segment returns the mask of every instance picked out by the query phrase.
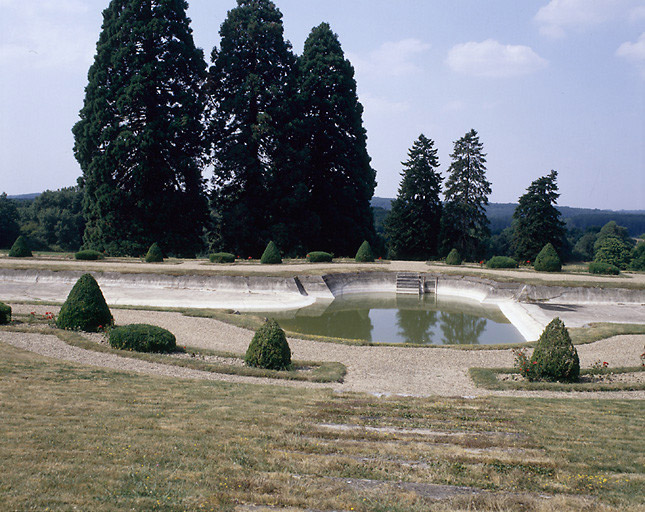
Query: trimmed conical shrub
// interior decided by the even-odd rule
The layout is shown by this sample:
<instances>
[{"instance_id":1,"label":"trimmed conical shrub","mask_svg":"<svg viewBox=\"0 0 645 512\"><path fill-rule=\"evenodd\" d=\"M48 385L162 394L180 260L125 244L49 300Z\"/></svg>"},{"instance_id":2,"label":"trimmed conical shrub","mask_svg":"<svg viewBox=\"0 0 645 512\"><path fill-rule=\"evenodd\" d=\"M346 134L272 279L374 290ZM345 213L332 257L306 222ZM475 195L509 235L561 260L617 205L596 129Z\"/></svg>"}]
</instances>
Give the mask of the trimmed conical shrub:
<instances>
[{"instance_id":1,"label":"trimmed conical shrub","mask_svg":"<svg viewBox=\"0 0 645 512\"><path fill-rule=\"evenodd\" d=\"M282 260L279 249L273 241L270 241L261 257L261 264L281 264Z\"/></svg>"},{"instance_id":2,"label":"trimmed conical shrub","mask_svg":"<svg viewBox=\"0 0 645 512\"><path fill-rule=\"evenodd\" d=\"M257 330L247 350L245 357L245 363L249 366L275 370L281 370L288 369L291 364L291 352L284 332L275 320L268 320L264 325Z\"/></svg>"},{"instance_id":3,"label":"trimmed conical shrub","mask_svg":"<svg viewBox=\"0 0 645 512\"><path fill-rule=\"evenodd\" d=\"M529 372L529 380L538 380L568 382L574 382L578 380L580 372L580 365L577 351L572 342L564 323L558 318L554 318L546 327L540 337L530 360L531 364Z\"/></svg>"},{"instance_id":4,"label":"trimmed conical shrub","mask_svg":"<svg viewBox=\"0 0 645 512\"><path fill-rule=\"evenodd\" d=\"M462 264L462 260L461 256L458 251L454 248L450 251L450 252L446 258L446 264L455 266L460 265Z\"/></svg>"},{"instance_id":5,"label":"trimmed conical shrub","mask_svg":"<svg viewBox=\"0 0 645 512\"><path fill-rule=\"evenodd\" d=\"M11 307L1 302L0 303L0 325L10 323L11 321L12 310Z\"/></svg>"},{"instance_id":6,"label":"trimmed conical shrub","mask_svg":"<svg viewBox=\"0 0 645 512\"><path fill-rule=\"evenodd\" d=\"M9 253L9 257L32 257L33 255L31 250L24 236L20 235L16 240L13 245Z\"/></svg>"},{"instance_id":7,"label":"trimmed conical shrub","mask_svg":"<svg viewBox=\"0 0 645 512\"><path fill-rule=\"evenodd\" d=\"M373 262L374 258L372 250L370 244L366 241L364 241L359 248L356 254L355 259L356 262Z\"/></svg>"},{"instance_id":8,"label":"trimmed conical shrub","mask_svg":"<svg viewBox=\"0 0 645 512\"><path fill-rule=\"evenodd\" d=\"M536 271L551 272L559 272L562 268L562 264L555 248L551 243L547 243L537 256L534 263L534 268Z\"/></svg>"},{"instance_id":9,"label":"trimmed conical shrub","mask_svg":"<svg viewBox=\"0 0 645 512\"><path fill-rule=\"evenodd\" d=\"M113 318L98 284L91 274L84 274L79 279L70 292L60 311L56 321L57 327L63 329L80 330L90 332L97 332L100 326L106 327L113 324Z\"/></svg>"},{"instance_id":10,"label":"trimmed conical shrub","mask_svg":"<svg viewBox=\"0 0 645 512\"><path fill-rule=\"evenodd\" d=\"M163 254L159 246L155 241L150 247L146 255L145 261L149 263L156 262L163 262Z\"/></svg>"}]
</instances>

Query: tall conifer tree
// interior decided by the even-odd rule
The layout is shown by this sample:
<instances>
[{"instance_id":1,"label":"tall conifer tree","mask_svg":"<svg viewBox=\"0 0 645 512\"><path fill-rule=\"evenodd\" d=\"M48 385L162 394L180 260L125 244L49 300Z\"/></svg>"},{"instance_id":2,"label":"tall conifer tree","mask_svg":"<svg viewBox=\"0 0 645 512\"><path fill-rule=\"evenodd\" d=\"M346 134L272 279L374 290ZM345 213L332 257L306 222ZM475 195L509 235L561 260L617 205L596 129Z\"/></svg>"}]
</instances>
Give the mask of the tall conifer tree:
<instances>
[{"instance_id":1,"label":"tall conifer tree","mask_svg":"<svg viewBox=\"0 0 645 512\"><path fill-rule=\"evenodd\" d=\"M308 232L307 246L311 249L325 250L340 255L353 255L363 240L373 241L375 234L370 203L375 187L375 171L371 168L366 146L366 133L362 123L362 107L358 100L353 67L345 57L338 38L326 22L313 29L305 43L303 54L299 59L298 86L301 127L299 132L306 155L303 160L309 197L308 207L315 224Z\"/></svg>"},{"instance_id":2,"label":"tall conifer tree","mask_svg":"<svg viewBox=\"0 0 645 512\"><path fill-rule=\"evenodd\" d=\"M84 191L84 214L87 220L83 246L115 254L142 255L153 242L161 244L167 252L179 255L193 255L201 248L201 237L206 215L203 180L201 176L203 102L198 91L206 73L203 52L195 47L186 12L187 4L184 0L112 0L103 13L103 24L94 61L89 71L84 105L80 113L80 120L73 128L75 139L74 152L83 172L80 183Z\"/></svg>"},{"instance_id":3,"label":"tall conifer tree","mask_svg":"<svg viewBox=\"0 0 645 512\"><path fill-rule=\"evenodd\" d=\"M488 219L486 213L486 207L488 203L488 197L491 192L491 185L486 178L485 155L483 151L483 145L480 141L477 132L473 129L454 143L454 149L451 155L452 162L448 170L448 177L446 181L445 200L442 221L442 243L444 253L448 253L452 248L456 248L464 259L473 259L481 257L485 249L485 240L489 234Z\"/></svg>"},{"instance_id":4,"label":"tall conifer tree","mask_svg":"<svg viewBox=\"0 0 645 512\"><path fill-rule=\"evenodd\" d=\"M409 151L409 159L403 163L404 168L397 198L393 201L391 210L385 222L385 229L393 256L400 259L414 259L419 260L428 259L437 254L442 206L440 197L442 177L436 172L439 165L436 148L433 141L421 134Z\"/></svg>"}]
</instances>

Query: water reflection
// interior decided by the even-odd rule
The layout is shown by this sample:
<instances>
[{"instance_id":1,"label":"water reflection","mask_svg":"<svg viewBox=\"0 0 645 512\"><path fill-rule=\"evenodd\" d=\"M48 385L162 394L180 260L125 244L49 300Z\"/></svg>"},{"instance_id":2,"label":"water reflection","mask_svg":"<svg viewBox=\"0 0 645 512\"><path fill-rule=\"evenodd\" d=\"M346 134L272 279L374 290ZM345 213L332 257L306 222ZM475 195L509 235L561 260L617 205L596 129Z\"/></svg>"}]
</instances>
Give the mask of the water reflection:
<instances>
[{"instance_id":1,"label":"water reflection","mask_svg":"<svg viewBox=\"0 0 645 512\"><path fill-rule=\"evenodd\" d=\"M487 324L487 319L483 318L479 318L465 313L445 313L441 312L441 330L443 334L443 344L462 344L466 343L475 344L480 344L481 335L485 332Z\"/></svg>"}]
</instances>

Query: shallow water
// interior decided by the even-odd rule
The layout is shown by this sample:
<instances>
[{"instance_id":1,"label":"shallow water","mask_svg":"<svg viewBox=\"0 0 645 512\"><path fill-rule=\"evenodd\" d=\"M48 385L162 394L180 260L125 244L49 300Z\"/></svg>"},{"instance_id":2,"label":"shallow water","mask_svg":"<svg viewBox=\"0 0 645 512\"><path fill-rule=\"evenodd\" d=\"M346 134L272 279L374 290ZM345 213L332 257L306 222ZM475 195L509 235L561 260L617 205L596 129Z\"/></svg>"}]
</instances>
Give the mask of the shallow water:
<instances>
[{"instance_id":1,"label":"shallow water","mask_svg":"<svg viewBox=\"0 0 645 512\"><path fill-rule=\"evenodd\" d=\"M336 298L333 302L315 305L297 310L252 314L275 318L283 329L296 333L362 340L379 343L449 344L492 344L525 342L524 338L495 305L486 305L466 299L435 299L434 295L415 296L388 294L360 294Z\"/></svg>"}]
</instances>

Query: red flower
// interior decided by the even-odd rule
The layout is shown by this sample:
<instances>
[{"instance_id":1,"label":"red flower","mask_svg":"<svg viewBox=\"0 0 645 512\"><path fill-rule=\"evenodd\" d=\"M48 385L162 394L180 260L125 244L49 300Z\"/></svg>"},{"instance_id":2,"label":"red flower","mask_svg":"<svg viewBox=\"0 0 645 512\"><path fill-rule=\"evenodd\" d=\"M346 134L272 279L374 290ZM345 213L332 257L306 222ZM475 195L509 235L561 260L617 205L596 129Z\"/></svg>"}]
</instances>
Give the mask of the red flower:
<instances>
[{"instance_id":1,"label":"red flower","mask_svg":"<svg viewBox=\"0 0 645 512\"><path fill-rule=\"evenodd\" d=\"M533 361L532 364L536 365L537 363L537 361Z\"/></svg>"}]
</instances>

